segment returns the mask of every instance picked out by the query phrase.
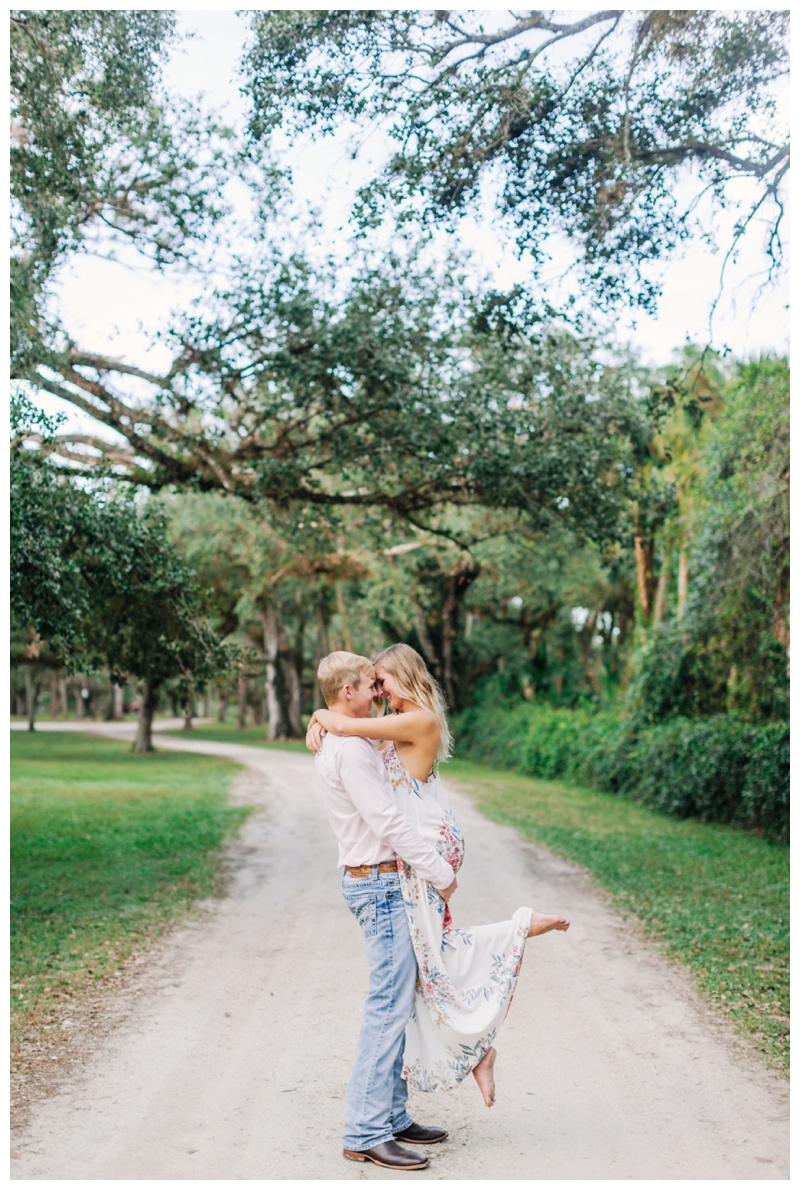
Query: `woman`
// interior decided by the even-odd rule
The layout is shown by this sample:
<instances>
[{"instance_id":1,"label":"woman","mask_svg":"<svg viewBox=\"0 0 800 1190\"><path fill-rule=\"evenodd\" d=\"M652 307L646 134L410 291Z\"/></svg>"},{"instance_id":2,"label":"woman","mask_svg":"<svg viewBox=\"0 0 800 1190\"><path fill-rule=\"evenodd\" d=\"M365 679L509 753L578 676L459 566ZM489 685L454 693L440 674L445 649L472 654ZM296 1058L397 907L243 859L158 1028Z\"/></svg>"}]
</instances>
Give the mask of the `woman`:
<instances>
[{"instance_id":1,"label":"woman","mask_svg":"<svg viewBox=\"0 0 800 1190\"><path fill-rule=\"evenodd\" d=\"M439 892L398 859L407 917L419 967L415 1008L406 1033L404 1079L421 1091L453 1089L471 1070L489 1107L495 1102L494 1066L496 1052L492 1044L513 996L527 938L553 930L568 930L569 922L563 918L533 913L529 908L519 908L509 921L471 929L455 928ZM325 731L383 741L382 753L397 803L457 872L463 860L464 846L461 832L445 797L438 774L438 763L449 756L452 743L440 690L416 650L402 643L388 647L374 659L376 683L393 716L355 719L326 710L315 710L307 734L307 746L317 752Z\"/></svg>"}]
</instances>

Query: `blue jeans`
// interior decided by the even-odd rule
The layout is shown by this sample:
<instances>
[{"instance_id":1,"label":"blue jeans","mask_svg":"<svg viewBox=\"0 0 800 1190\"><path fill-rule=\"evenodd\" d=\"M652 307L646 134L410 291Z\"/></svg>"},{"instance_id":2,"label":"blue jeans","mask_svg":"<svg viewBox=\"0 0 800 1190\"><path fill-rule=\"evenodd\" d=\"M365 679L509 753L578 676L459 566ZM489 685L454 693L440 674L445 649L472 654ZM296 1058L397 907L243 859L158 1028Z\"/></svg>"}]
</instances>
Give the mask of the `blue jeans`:
<instances>
[{"instance_id":1,"label":"blue jeans","mask_svg":"<svg viewBox=\"0 0 800 1190\"><path fill-rule=\"evenodd\" d=\"M401 1077L406 1026L413 1010L417 966L408 926L399 877L396 872L380 873L374 865L371 876L363 879L351 877L345 870L341 884L345 901L361 927L365 942L370 978L354 1068L346 1096L344 1147L353 1151L362 1151L389 1140L413 1122L406 1108L407 1084Z\"/></svg>"}]
</instances>

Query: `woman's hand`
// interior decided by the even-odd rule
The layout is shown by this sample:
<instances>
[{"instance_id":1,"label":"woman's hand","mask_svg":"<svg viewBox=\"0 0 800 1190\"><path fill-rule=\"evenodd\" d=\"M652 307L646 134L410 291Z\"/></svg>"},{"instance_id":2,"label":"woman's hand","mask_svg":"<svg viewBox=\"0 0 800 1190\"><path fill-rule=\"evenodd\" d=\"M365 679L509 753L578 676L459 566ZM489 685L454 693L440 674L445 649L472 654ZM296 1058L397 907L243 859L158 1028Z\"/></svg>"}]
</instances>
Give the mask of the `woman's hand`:
<instances>
[{"instance_id":1,"label":"woman's hand","mask_svg":"<svg viewBox=\"0 0 800 1190\"><path fill-rule=\"evenodd\" d=\"M322 745L322 741L327 733L320 723L313 717L309 723L305 739L306 747L314 753L318 753L321 749Z\"/></svg>"},{"instance_id":2,"label":"woman's hand","mask_svg":"<svg viewBox=\"0 0 800 1190\"><path fill-rule=\"evenodd\" d=\"M313 723L317 723L327 731L331 731L334 734L341 734L341 724L347 722L347 716L342 715L325 708L315 710L309 726Z\"/></svg>"}]
</instances>

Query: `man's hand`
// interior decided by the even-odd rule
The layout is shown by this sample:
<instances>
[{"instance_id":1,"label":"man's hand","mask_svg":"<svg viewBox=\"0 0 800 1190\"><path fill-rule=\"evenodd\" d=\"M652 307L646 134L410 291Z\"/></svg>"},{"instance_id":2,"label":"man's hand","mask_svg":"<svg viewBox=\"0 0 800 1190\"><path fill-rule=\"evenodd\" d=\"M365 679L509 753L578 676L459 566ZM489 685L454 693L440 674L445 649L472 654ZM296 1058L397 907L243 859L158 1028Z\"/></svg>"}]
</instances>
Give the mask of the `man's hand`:
<instances>
[{"instance_id":1,"label":"man's hand","mask_svg":"<svg viewBox=\"0 0 800 1190\"><path fill-rule=\"evenodd\" d=\"M327 734L326 731L316 719L312 718L307 730L305 739L306 747L314 753L318 753L321 749L323 737Z\"/></svg>"},{"instance_id":2,"label":"man's hand","mask_svg":"<svg viewBox=\"0 0 800 1190\"><path fill-rule=\"evenodd\" d=\"M439 891L445 903L448 903L453 893L457 887L457 881L455 875L450 885L445 889Z\"/></svg>"}]
</instances>

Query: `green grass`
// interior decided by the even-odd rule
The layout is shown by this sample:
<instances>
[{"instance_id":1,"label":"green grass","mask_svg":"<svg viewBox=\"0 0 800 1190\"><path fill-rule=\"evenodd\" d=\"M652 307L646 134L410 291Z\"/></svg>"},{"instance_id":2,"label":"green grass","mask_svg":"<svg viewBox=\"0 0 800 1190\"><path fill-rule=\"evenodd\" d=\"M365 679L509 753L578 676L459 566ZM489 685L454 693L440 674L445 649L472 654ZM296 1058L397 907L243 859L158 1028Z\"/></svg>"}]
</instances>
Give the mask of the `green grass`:
<instances>
[{"instance_id":1,"label":"green grass","mask_svg":"<svg viewBox=\"0 0 800 1190\"><path fill-rule=\"evenodd\" d=\"M23 1029L47 1019L57 1003L108 977L129 955L187 911L193 902L220 889L219 846L226 834L240 823L248 811L227 805L227 791L237 766L216 757L167 752L133 757L128 744L78 733L11 733L12 1001L14 1025Z\"/></svg>"},{"instance_id":2,"label":"green grass","mask_svg":"<svg viewBox=\"0 0 800 1190\"><path fill-rule=\"evenodd\" d=\"M789 1069L789 848L731 827L670 818L610 794L490 769L472 762L450 761L444 775L473 796L483 813L588 869L597 882L611 894L620 910L634 913L669 955L678 959L690 969L700 989L756 1047L770 1066Z\"/></svg>"},{"instance_id":3,"label":"green grass","mask_svg":"<svg viewBox=\"0 0 800 1190\"><path fill-rule=\"evenodd\" d=\"M195 725L188 733L182 729L172 729L162 734L198 739L249 745L274 749L308 752L303 741L290 741L270 742L266 740L267 724L247 727L244 731L239 731L236 722Z\"/></svg>"}]
</instances>

